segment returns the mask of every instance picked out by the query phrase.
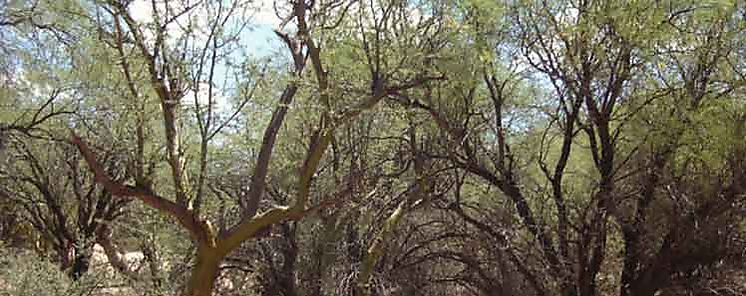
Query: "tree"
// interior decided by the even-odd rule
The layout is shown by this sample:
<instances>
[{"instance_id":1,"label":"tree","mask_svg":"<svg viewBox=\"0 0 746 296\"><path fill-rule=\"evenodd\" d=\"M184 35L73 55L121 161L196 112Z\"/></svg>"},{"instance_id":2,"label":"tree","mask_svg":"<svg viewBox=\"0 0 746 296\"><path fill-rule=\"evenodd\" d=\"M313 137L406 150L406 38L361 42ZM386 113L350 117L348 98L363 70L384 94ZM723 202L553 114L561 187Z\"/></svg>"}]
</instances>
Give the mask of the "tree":
<instances>
[{"instance_id":1,"label":"tree","mask_svg":"<svg viewBox=\"0 0 746 296\"><path fill-rule=\"evenodd\" d=\"M529 67L535 72L527 75L515 70L501 73L489 68L470 68L469 77L483 77L483 86L478 88L473 84L443 86L416 96L401 96L400 102L429 114L458 151L444 153L456 166L499 190L501 195L511 203L523 227L520 236L527 235L538 251L534 253L531 246L516 246L511 264L526 278L537 294L592 295L599 293L598 279L609 253L609 241L615 230L610 228L610 218L625 215L621 208L634 193L620 189L618 182L642 171L629 162L651 141L646 136L634 137L628 126L647 112L662 112L660 107L674 90L670 84L659 85L645 76L646 70L660 62L658 52L650 53L646 48L658 48L672 42L663 31L676 26L676 18L691 11L684 8L665 13L662 8L650 3L628 6L634 13L621 12L621 6L606 2L556 2L525 2L514 7L509 19L515 21L515 34L496 41L483 39L488 33L478 31L475 40L484 40L488 52L495 50L494 61L519 49L523 56L514 69ZM539 114L547 119L536 122L518 119L518 129L505 124L517 121L506 117L520 115L516 105L522 80L531 81L538 72L550 92L547 98L538 97L535 104L547 106ZM718 97L735 90L734 85L724 87L725 91L708 90L709 78L696 75L716 73L722 51L717 46L703 50L699 66L687 67L679 61L671 66L684 70L682 77L693 79L683 84ZM455 203L456 212L472 225L501 241L511 241L508 237L470 216ZM714 28L724 28L714 18L725 24L736 6L713 7L709 14L692 17L713 17ZM728 207L743 194L741 190L725 185L721 190L733 194L715 203ZM566 180L570 169L584 171L591 179L582 182ZM533 130L539 132L538 150L522 145ZM649 278L651 282L661 283L638 293L653 294L667 282ZM650 273L667 279L678 271L659 269ZM465 97L462 105L442 96L442 92ZM730 162L728 176L738 176L741 165ZM708 39L718 45L723 35L709 31ZM469 19L477 29L482 24L476 11ZM551 197L552 208L548 213L543 208L544 197ZM621 290L623 294L636 287L625 279ZM548 278L557 285L557 289L539 284ZM537 257L536 263L526 263L521 257ZM694 253L684 252L679 259L697 257ZM639 269L628 270L624 275L639 274ZM546 264L546 268L529 268L534 264ZM716 190L705 195L723 196ZM581 158L589 159L589 165L582 165ZM629 231L624 220L621 232ZM665 135L665 142L677 138ZM718 259L709 256L707 263ZM501 72L502 66L491 64ZM679 236L676 230L670 235ZM490 109L485 109L485 99Z\"/></svg>"},{"instance_id":2,"label":"tree","mask_svg":"<svg viewBox=\"0 0 746 296\"><path fill-rule=\"evenodd\" d=\"M163 294L170 290L186 295L244 295L249 288L262 295L581 295L734 294L746 288L734 281L743 271L746 130L744 5L733 1L628 2L569 0L537 1L275 1L270 9L277 18L274 31L252 21L265 22L267 5L241 1L128 1L9 2L0 4L0 41L2 76L0 103L21 107L0 114L2 208L27 209L2 220L1 239L29 240L13 229L33 228L48 238L55 250L37 248L40 255L52 254L63 265L76 265L71 274L76 278L86 270L85 249L98 242L128 285L155 289L142 293ZM152 276L136 272L119 258L139 241ZM261 34L272 37L276 51L252 47ZM72 255L63 245L83 246ZM30 221L15 228L6 226L16 221Z\"/></svg>"},{"instance_id":3,"label":"tree","mask_svg":"<svg viewBox=\"0 0 746 296\"><path fill-rule=\"evenodd\" d=\"M108 193L94 184L91 175L80 170L81 160L73 148L62 143L50 143L52 148L44 152L40 151L37 143L29 141L13 143L11 166L0 169L0 178L4 186L0 191L3 196L21 207L26 213L27 220L40 235L42 241L56 253L59 266L74 279L79 279L89 268L93 245L96 241L96 234L124 213L124 207L129 201L120 199L116 200ZM114 165L115 159L110 152L104 160L108 173L118 179L122 178L126 172L117 171ZM56 176L66 176L61 179Z\"/></svg>"},{"instance_id":4,"label":"tree","mask_svg":"<svg viewBox=\"0 0 746 296\"><path fill-rule=\"evenodd\" d=\"M265 227L287 220L298 220L308 212L308 202L314 175L334 135L335 129L354 119L363 111L372 108L385 97L394 92L416 87L425 81L438 78L428 73L418 73L413 77L393 77L397 69L389 70L380 65L382 56L375 56L370 51L381 46L380 31L373 31L379 37L371 44L363 40L364 49L371 54L368 66L371 71L370 89L363 94L363 99L337 110L331 110L332 88L329 74L325 69L320 47L313 38L314 29L309 21L321 15L313 15L315 7L302 2L292 3L286 22L294 21L298 31L292 35L278 30L277 35L283 40L290 51L293 63L291 77L267 126L254 169L241 221L229 229L216 229L200 213L206 171L207 145L224 125L218 125L211 130L211 113L214 108L210 86L208 92L208 106L204 112L200 107L199 99L195 100L195 110L202 140L197 184L192 188L187 181L185 157L181 131L181 104L187 91L199 92L203 69L209 68L208 85L214 85L213 75L224 37L217 34L230 31L226 24L231 12L241 7L242 3L207 5L216 17L207 21L212 30L206 37L206 46L196 53L178 50L177 44L196 42L197 36L186 35L176 44L170 43L168 27L177 25L180 16L189 14L197 5L153 7L154 29L150 38L124 4L111 1L99 7L109 14L113 26L99 28L114 39L114 45L120 52L122 71L127 75L130 62L122 49L131 43L142 60L149 77L151 87L163 110L164 136L175 197L173 201L162 196L144 180L135 178L135 185L130 185L113 179L101 165L95 152L85 140L74 135L71 140L78 148L94 174L97 182L113 195L137 198L149 206L175 219L189 234L197 248L196 261L185 295L210 295L218 275L219 265L226 256ZM256 214L259 202L263 196L268 168L277 135L299 86L299 80L308 61L313 66L315 91L318 96L318 104L323 110L314 130L295 185L295 198L290 206L278 206L260 214ZM175 59L185 56L197 58L196 69ZM191 74L198 79L189 80ZM322 8L319 13L329 13ZM346 17L343 10L340 18Z\"/></svg>"}]
</instances>

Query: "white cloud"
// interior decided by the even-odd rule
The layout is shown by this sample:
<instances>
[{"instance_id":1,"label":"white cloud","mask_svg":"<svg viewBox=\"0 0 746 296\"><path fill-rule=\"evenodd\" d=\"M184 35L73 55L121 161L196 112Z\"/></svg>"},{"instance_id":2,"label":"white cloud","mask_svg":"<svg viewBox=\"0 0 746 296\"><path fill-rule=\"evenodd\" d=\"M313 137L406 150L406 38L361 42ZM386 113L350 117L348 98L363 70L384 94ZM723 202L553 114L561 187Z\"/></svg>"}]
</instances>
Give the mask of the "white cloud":
<instances>
[{"instance_id":1,"label":"white cloud","mask_svg":"<svg viewBox=\"0 0 746 296\"><path fill-rule=\"evenodd\" d=\"M255 11L252 20L255 25L260 25L276 27L280 24L280 20L277 16L274 9L274 0L257 0L252 7Z\"/></svg>"},{"instance_id":2,"label":"white cloud","mask_svg":"<svg viewBox=\"0 0 746 296\"><path fill-rule=\"evenodd\" d=\"M145 0L135 0L130 4L128 8L131 15L136 21L145 23L149 23L153 21L152 12L152 6L150 2Z\"/></svg>"}]
</instances>

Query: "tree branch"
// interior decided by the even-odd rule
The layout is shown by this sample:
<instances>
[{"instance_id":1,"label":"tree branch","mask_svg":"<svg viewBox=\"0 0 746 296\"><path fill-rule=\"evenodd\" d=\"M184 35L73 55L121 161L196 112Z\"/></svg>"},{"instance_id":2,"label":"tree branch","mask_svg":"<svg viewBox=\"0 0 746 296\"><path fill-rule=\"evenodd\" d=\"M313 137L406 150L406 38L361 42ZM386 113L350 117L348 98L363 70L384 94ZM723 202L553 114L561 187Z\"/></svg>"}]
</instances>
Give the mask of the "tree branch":
<instances>
[{"instance_id":1,"label":"tree branch","mask_svg":"<svg viewBox=\"0 0 746 296\"><path fill-rule=\"evenodd\" d=\"M208 234L206 223L200 220L189 210L182 205L173 202L154 193L151 189L147 188L132 186L116 182L110 178L102 166L97 160L95 153L91 150L86 142L74 133L71 138L71 143L76 146L84 158L90 169L94 174L94 178L95 182L101 185L114 196L127 197L132 197L136 198L152 208L168 215L176 219L190 234L194 239L200 242L210 242L211 240Z\"/></svg>"}]
</instances>

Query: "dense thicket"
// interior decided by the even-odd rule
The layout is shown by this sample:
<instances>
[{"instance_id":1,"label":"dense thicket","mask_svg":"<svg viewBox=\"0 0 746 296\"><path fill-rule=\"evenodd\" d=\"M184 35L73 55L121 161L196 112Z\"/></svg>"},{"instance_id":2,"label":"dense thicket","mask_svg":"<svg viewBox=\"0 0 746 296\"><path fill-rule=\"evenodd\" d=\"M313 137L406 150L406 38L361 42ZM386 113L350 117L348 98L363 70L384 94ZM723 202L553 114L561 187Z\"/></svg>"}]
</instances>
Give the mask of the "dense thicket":
<instances>
[{"instance_id":1,"label":"dense thicket","mask_svg":"<svg viewBox=\"0 0 746 296\"><path fill-rule=\"evenodd\" d=\"M456 0L452 1L330 0L256 2L237 0L211 1L190 0L0 1L0 244L1 250L0 295L356 295L562 295L567 296L746 295L746 6L740 1Z\"/></svg>"}]
</instances>

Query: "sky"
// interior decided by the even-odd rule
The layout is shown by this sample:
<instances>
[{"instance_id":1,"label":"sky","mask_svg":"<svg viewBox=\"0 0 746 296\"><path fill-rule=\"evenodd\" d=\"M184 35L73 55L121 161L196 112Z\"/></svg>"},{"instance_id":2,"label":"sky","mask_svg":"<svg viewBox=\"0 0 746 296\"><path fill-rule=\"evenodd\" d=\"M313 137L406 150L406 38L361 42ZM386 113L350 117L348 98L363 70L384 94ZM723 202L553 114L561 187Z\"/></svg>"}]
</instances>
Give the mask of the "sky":
<instances>
[{"instance_id":1,"label":"sky","mask_svg":"<svg viewBox=\"0 0 746 296\"><path fill-rule=\"evenodd\" d=\"M279 24L279 20L274 12L272 0L257 0L251 5L256 8L251 21L251 26L242 32L242 38L246 52L252 53L257 58L265 57L271 54L273 50L277 48L280 43L273 31ZM134 0L129 7L131 13L136 20L143 22L152 22L152 9L151 2L147 0Z\"/></svg>"}]
</instances>

